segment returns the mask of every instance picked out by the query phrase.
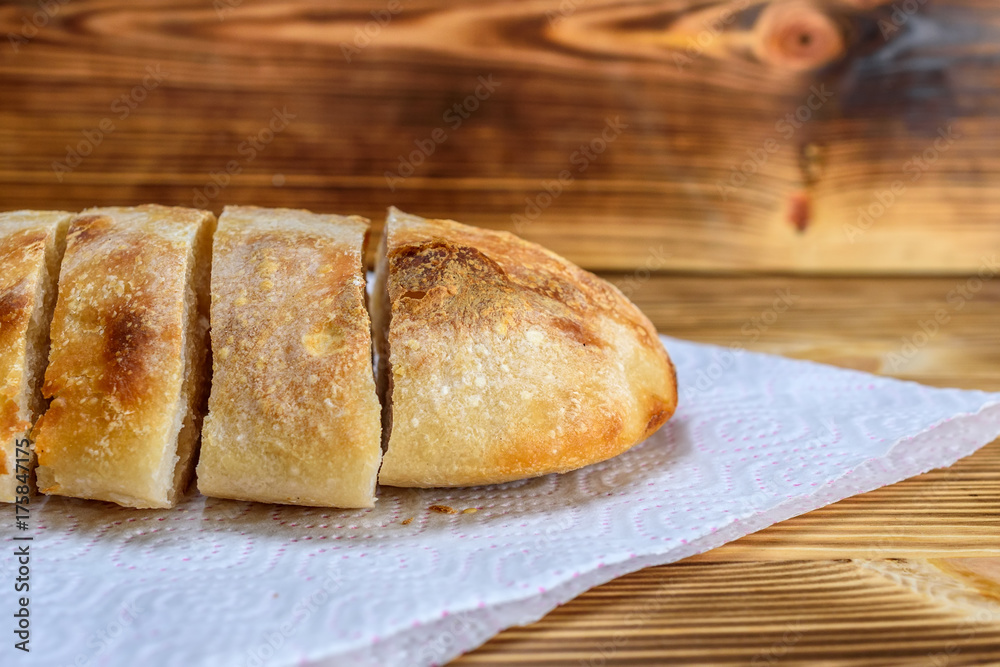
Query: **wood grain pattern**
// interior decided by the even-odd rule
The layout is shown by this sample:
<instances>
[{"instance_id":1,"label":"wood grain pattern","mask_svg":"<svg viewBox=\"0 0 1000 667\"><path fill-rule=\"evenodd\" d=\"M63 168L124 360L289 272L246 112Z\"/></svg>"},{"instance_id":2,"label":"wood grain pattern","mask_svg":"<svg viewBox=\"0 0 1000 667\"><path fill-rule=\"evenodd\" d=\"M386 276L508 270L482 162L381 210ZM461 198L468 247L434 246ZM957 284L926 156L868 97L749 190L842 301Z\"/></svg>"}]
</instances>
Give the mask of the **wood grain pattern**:
<instances>
[{"instance_id":1,"label":"wood grain pattern","mask_svg":"<svg viewBox=\"0 0 1000 667\"><path fill-rule=\"evenodd\" d=\"M965 565L948 560L876 564L846 560L820 560L771 563L684 563L641 571L590 591L530 627L506 631L475 652L456 660L453 665L774 665L996 665L1000 654L1000 610L995 589L982 588L972 573L984 564ZM987 564L996 578L997 562Z\"/></svg>"},{"instance_id":2,"label":"wood grain pattern","mask_svg":"<svg viewBox=\"0 0 1000 667\"><path fill-rule=\"evenodd\" d=\"M732 345L917 381L926 384L998 391L1000 387L1000 335L997 328L1000 309L1000 266L995 278L982 279L977 276L940 278L831 278L800 276L756 276L652 275L645 271L606 275L635 301L662 333L725 346ZM791 303L780 313L773 307L783 294ZM944 321L934 327L938 315Z\"/></svg>"},{"instance_id":3,"label":"wood grain pattern","mask_svg":"<svg viewBox=\"0 0 1000 667\"><path fill-rule=\"evenodd\" d=\"M381 218L386 205L520 232L590 268L622 269L646 265L650 243L668 248L658 269L889 272L960 272L978 269L983 251L1000 245L998 178L1000 8L987 0L938 0L896 20L888 2L842 1L534 0L519 3L400 0L346 2L235 0L130 3L104 0L50 1L48 14L27 0L0 6L0 168L0 208L39 206L73 209L102 204L199 204L217 211L226 203L297 206ZM287 110L288 126L270 136L266 128L276 110ZM859 221L859 207L881 214ZM480 76L497 84L491 92L481 87ZM259 150L243 143L260 135Z\"/></svg>"}]
</instances>

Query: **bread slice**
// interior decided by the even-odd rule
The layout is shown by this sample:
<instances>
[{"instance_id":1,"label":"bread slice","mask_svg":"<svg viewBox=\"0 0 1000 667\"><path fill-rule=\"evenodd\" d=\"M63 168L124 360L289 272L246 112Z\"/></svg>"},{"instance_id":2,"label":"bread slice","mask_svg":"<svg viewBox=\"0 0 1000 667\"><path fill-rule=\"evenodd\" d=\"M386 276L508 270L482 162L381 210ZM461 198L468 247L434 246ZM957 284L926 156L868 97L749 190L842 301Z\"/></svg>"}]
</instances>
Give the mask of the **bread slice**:
<instances>
[{"instance_id":1,"label":"bread slice","mask_svg":"<svg viewBox=\"0 0 1000 667\"><path fill-rule=\"evenodd\" d=\"M33 423L44 408L41 386L48 354L49 326L55 301L57 279L71 213L51 211L16 211L0 214L0 449L0 501L10 502L31 492L34 460L33 449L27 439Z\"/></svg>"},{"instance_id":2,"label":"bread slice","mask_svg":"<svg viewBox=\"0 0 1000 667\"><path fill-rule=\"evenodd\" d=\"M656 431L674 412L677 400L676 377L670 360L649 320L613 286L541 247L506 233L480 229L445 220L426 220L390 208L378 267L374 308L380 353L388 356L383 385L388 396L388 444L379 478L384 485L415 487L460 486L496 483L574 469L618 455Z\"/></svg>"},{"instance_id":3,"label":"bread slice","mask_svg":"<svg viewBox=\"0 0 1000 667\"><path fill-rule=\"evenodd\" d=\"M204 495L265 502L337 507L372 507L381 453L379 407L372 370L371 326L366 308L364 255L369 223L368 219L315 214L299 210L228 207L221 217L215 240L212 288L212 337L214 375L198 471L198 488Z\"/></svg>"},{"instance_id":4,"label":"bread slice","mask_svg":"<svg viewBox=\"0 0 1000 667\"><path fill-rule=\"evenodd\" d=\"M112 501L130 507L171 507L189 482L199 435L207 367L207 314L211 240L216 218L206 211L150 205L133 208L97 208L82 212L70 223L51 330L52 347L43 392L52 402L34 429L39 489L44 493Z\"/></svg>"}]
</instances>

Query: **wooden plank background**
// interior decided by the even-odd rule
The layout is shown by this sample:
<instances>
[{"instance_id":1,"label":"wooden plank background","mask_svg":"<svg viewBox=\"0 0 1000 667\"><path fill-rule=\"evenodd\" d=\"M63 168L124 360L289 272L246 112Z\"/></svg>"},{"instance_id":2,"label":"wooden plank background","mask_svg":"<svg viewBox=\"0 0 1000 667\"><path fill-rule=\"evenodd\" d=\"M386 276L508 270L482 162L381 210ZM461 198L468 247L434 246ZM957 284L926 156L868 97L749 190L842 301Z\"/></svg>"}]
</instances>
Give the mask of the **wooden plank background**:
<instances>
[{"instance_id":1,"label":"wooden plank background","mask_svg":"<svg viewBox=\"0 0 1000 667\"><path fill-rule=\"evenodd\" d=\"M0 4L0 208L65 208L153 202L211 208L250 203L366 215L379 224L386 206L518 232L615 281L668 335L800 357L945 386L1000 390L999 283L988 279L1000 246L1000 67L1000 6L993 0L521 0L290 0L20 0ZM798 517L680 564L645 570L589 592L527 628L511 629L455 663L485 665L837 664L922 665L1000 664L1000 442L954 466ZM771 324L761 325L776 290L791 290L796 304ZM922 321L944 307L950 319L924 343L911 345Z\"/></svg>"},{"instance_id":2,"label":"wooden plank background","mask_svg":"<svg viewBox=\"0 0 1000 667\"><path fill-rule=\"evenodd\" d=\"M290 0L155 0L137 4L110 0L23 0L0 8L0 208L46 205L70 209L113 203L199 204L218 210L228 202L299 206L382 218L386 205L519 232L592 269L629 269L652 262L657 269L858 272L958 272L975 270L1000 239L998 173L1000 82L1000 7L990 0L908 0L915 12L871 0L834 1L550 0L459 2L448 0ZM288 110L287 125L273 135L266 129L276 110ZM497 83L491 92L477 86L480 76ZM668 249L651 259L650 245Z\"/></svg>"}]
</instances>

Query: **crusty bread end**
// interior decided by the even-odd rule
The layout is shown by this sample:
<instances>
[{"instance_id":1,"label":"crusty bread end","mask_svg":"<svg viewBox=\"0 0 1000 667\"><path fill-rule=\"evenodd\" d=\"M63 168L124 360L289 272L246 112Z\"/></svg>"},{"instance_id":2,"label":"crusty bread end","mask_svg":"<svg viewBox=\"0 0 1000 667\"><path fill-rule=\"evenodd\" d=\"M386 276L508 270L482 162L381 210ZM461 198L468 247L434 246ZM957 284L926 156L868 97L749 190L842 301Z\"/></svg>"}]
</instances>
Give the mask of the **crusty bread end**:
<instances>
[{"instance_id":1,"label":"crusty bread end","mask_svg":"<svg viewBox=\"0 0 1000 667\"><path fill-rule=\"evenodd\" d=\"M49 326L55 302L59 267L65 245L65 234L72 214L58 211L17 211L0 214L0 291L0 446L0 501L12 502L19 496L18 489L26 486L33 491L34 461L33 446L21 447L21 454L28 452L27 464L22 460L18 468L17 444L27 440L31 426L44 409L41 387L49 348Z\"/></svg>"}]
</instances>

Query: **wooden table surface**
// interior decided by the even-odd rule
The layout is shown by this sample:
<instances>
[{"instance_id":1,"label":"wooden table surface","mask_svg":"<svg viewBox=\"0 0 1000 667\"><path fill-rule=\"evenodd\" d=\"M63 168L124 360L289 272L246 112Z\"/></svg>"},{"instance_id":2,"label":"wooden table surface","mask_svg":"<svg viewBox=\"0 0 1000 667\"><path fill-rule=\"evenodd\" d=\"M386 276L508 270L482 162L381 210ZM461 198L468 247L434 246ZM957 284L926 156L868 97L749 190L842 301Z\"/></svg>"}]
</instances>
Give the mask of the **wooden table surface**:
<instances>
[{"instance_id":1,"label":"wooden table surface","mask_svg":"<svg viewBox=\"0 0 1000 667\"><path fill-rule=\"evenodd\" d=\"M507 630L479 649L457 660L454 665L690 665L694 664L963 665L1000 664L1000 444L998 440L948 469L936 471L810 512L685 561L636 572L589 591L530 626ZM634 275L607 275L621 286L633 286L633 298L664 333L682 338L776 353L938 385L1000 390L1000 351L997 334L1000 281L985 284L926 346L901 364L892 365L920 321L947 303L947 294L966 280L955 278L852 278L660 276L637 282ZM776 291L788 289L798 300L753 342L757 327L743 328L768 309Z\"/></svg>"},{"instance_id":2,"label":"wooden table surface","mask_svg":"<svg viewBox=\"0 0 1000 667\"><path fill-rule=\"evenodd\" d=\"M925 665L930 666L1000 664L1000 444L998 440L948 469L939 470L799 516L696 557L622 577L574 599L531 626L506 630L479 649L455 661L454 665L657 665L728 664ZM676 275L637 280L634 274L606 274L612 281L634 290L632 296L663 333L683 338L776 353L943 386L1000 390L1000 347L998 343L1000 281L986 283L927 345L901 363L904 340L911 338L921 320L947 304L947 294L967 280L955 278L843 278ZM797 302L754 341L757 327L743 328L769 308L776 290L789 290Z\"/></svg>"},{"instance_id":3,"label":"wooden table surface","mask_svg":"<svg viewBox=\"0 0 1000 667\"><path fill-rule=\"evenodd\" d=\"M385 206L518 232L617 282L667 335L770 352L945 386L1000 390L1000 281L970 282L996 268L1000 217L1000 8L994 0L435 0L150 0L17 0L0 6L0 208L64 208L155 202L220 210L226 204L289 206L371 216L377 232ZM505 631L455 665L870 664L927 665L1000 664L1000 442L956 465L801 516L687 561L630 575L586 593L531 626ZM950 319L925 344L909 349L920 323L944 307ZM796 303L769 326L757 326L778 290L791 290Z\"/></svg>"}]
</instances>

